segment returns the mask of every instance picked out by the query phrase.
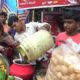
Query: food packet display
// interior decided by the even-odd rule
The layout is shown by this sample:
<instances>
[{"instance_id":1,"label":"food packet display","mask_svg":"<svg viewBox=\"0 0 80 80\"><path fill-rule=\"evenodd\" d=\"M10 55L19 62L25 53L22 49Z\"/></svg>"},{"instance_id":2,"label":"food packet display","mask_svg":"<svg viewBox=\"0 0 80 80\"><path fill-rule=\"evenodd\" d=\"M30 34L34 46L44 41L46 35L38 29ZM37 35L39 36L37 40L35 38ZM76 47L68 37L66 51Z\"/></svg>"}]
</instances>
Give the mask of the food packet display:
<instances>
[{"instance_id":1,"label":"food packet display","mask_svg":"<svg viewBox=\"0 0 80 80\"><path fill-rule=\"evenodd\" d=\"M71 46L68 46L64 44L58 47L53 51L49 66L48 67L47 74L46 72L45 80L80 80L80 54L76 52L76 51L71 48L69 47Z\"/></svg>"}]
</instances>

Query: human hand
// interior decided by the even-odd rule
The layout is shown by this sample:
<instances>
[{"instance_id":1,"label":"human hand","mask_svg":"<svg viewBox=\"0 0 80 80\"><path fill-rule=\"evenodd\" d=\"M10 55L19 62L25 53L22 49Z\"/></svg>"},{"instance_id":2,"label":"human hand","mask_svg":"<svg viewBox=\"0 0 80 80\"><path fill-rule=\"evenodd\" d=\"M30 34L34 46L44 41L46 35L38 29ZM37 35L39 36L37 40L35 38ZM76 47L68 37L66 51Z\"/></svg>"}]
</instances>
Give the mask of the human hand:
<instances>
[{"instance_id":1,"label":"human hand","mask_svg":"<svg viewBox=\"0 0 80 80\"><path fill-rule=\"evenodd\" d=\"M3 52L5 51L5 48L4 47L0 45L0 51Z\"/></svg>"}]
</instances>

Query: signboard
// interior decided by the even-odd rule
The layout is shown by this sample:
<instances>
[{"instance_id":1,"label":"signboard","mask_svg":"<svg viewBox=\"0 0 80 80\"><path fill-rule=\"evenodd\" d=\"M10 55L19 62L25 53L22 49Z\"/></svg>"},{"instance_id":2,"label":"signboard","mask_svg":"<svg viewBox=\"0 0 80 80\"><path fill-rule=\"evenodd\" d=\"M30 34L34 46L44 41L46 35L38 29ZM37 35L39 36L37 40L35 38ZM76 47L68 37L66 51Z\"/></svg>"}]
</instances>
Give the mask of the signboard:
<instances>
[{"instance_id":1,"label":"signboard","mask_svg":"<svg viewBox=\"0 0 80 80\"><path fill-rule=\"evenodd\" d=\"M72 4L76 4L78 2L75 0L17 0L18 9L26 9L39 8L49 7L53 7L56 6L54 7L59 6L64 6Z\"/></svg>"}]
</instances>

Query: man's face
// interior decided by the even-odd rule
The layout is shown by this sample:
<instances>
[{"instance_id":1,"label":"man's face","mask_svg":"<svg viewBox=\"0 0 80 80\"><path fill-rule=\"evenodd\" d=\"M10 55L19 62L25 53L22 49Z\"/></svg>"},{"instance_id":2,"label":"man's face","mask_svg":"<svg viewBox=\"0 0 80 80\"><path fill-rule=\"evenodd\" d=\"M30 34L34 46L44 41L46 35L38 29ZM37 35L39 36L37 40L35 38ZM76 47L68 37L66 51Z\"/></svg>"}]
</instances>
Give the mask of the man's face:
<instances>
[{"instance_id":1,"label":"man's face","mask_svg":"<svg viewBox=\"0 0 80 80\"><path fill-rule=\"evenodd\" d=\"M63 25L65 29L66 32L69 33L73 33L77 28L77 22L75 20L71 19L64 19L64 24Z\"/></svg>"},{"instance_id":2,"label":"man's face","mask_svg":"<svg viewBox=\"0 0 80 80\"><path fill-rule=\"evenodd\" d=\"M2 15L0 15L0 22L5 23L5 22L7 18L6 16Z\"/></svg>"},{"instance_id":3,"label":"man's face","mask_svg":"<svg viewBox=\"0 0 80 80\"><path fill-rule=\"evenodd\" d=\"M25 30L25 25L20 19L18 22L14 22L13 24L17 32L21 32Z\"/></svg>"}]
</instances>

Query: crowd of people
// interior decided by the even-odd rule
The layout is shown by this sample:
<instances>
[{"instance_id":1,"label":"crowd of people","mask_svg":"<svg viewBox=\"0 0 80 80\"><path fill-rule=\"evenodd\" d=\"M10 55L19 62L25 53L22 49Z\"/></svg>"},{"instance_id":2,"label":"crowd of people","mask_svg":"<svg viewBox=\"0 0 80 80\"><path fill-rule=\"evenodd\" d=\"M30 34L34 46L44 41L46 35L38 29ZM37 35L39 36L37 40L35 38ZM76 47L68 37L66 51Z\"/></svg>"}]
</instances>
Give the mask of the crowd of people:
<instances>
[{"instance_id":1,"label":"crowd of people","mask_svg":"<svg viewBox=\"0 0 80 80\"><path fill-rule=\"evenodd\" d=\"M16 16L18 15L13 14L15 15L12 15L10 14L7 20L7 13L3 12L0 12L0 35L1 33L0 38L0 52L6 54L9 60L10 64L11 64L13 59L16 54L19 54L17 53L19 52L14 49L19 45L21 41L24 41L21 39L25 39L24 38L29 36L40 30L46 30L50 32L51 26L51 25L45 22L42 23L38 22L30 22L26 24L21 20Z\"/></svg>"},{"instance_id":2,"label":"crowd of people","mask_svg":"<svg viewBox=\"0 0 80 80\"><path fill-rule=\"evenodd\" d=\"M0 12L0 51L2 54L7 55L8 58L10 63L11 64L15 54L19 54L18 53L15 49L20 43L24 38L34 34L36 32L40 30L46 30L50 32L51 32L51 27L52 27L49 23L43 22L44 23L36 22L30 22L26 24L15 15L8 16L10 17L7 20L7 13L3 12ZM63 26L65 30L65 32L62 32L57 35L55 41L55 45L58 46L62 44L66 44L66 40L69 38L71 38L75 43L79 44L80 42L80 34L79 30L80 24L80 19L79 15L80 16L78 11L70 10L66 10L63 14L63 18L62 16L63 22Z\"/></svg>"}]
</instances>

